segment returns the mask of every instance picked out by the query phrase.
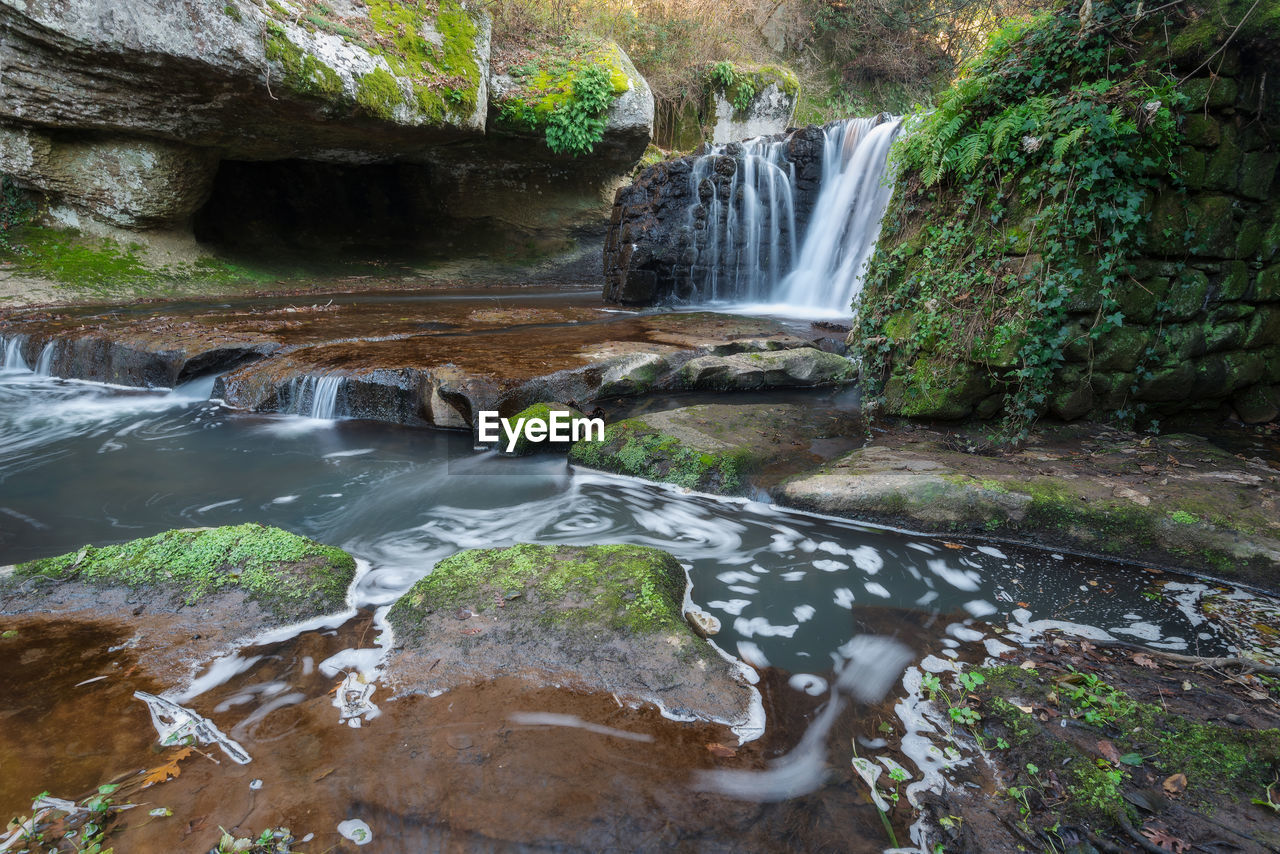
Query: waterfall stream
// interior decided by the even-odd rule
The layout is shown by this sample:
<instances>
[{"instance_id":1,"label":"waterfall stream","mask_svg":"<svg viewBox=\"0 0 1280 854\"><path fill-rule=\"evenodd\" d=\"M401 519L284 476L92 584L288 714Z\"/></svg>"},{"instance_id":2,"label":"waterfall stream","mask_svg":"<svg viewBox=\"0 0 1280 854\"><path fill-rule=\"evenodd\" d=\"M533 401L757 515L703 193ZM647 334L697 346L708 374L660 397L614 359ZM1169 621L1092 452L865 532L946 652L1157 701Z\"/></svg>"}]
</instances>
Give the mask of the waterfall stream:
<instances>
[{"instance_id":1,"label":"waterfall stream","mask_svg":"<svg viewBox=\"0 0 1280 854\"><path fill-rule=\"evenodd\" d=\"M340 376L327 375L298 377L290 383L290 401L287 411L292 414L307 416L316 419L332 420L338 417L338 395L344 383L344 378Z\"/></svg>"},{"instance_id":2,"label":"waterfall stream","mask_svg":"<svg viewBox=\"0 0 1280 854\"><path fill-rule=\"evenodd\" d=\"M839 121L824 128L821 183L803 234L798 234L798 206L801 194L795 164L788 157L791 138L763 138L715 146L695 162L690 175L691 190L700 203L691 208L689 226L695 234L691 276L697 293L712 304L732 303L735 310L782 315L848 317L863 280L893 187L886 177L889 149L901 126L901 119L882 116Z\"/></svg>"}]
</instances>

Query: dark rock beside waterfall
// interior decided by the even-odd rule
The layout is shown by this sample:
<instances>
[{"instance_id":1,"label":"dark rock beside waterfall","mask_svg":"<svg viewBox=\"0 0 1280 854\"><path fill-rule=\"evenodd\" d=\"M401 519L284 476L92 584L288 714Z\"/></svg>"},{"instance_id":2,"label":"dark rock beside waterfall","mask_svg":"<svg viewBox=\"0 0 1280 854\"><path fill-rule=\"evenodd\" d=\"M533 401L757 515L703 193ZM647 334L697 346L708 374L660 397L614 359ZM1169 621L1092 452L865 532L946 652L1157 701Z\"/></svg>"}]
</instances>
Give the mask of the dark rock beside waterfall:
<instances>
[{"instance_id":1,"label":"dark rock beside waterfall","mask_svg":"<svg viewBox=\"0 0 1280 854\"><path fill-rule=\"evenodd\" d=\"M693 155L656 164L642 171L633 184L619 189L616 195L604 251L605 300L628 305L649 305L673 300L694 301L711 297L701 289L710 271L697 265L699 249L706 239L708 207L714 193L725 203L735 191L734 176L743 153L740 144L724 146L708 176L693 186L694 162L711 153L705 146ZM784 157L795 171L794 198L797 234L803 234L820 190L824 142L823 127L806 127L789 134Z\"/></svg>"},{"instance_id":2,"label":"dark rock beside waterfall","mask_svg":"<svg viewBox=\"0 0 1280 854\"><path fill-rule=\"evenodd\" d=\"M674 714L742 725L752 719L756 695L733 664L693 631L683 614L687 577L679 562L665 551L633 545L569 546L520 544L510 548L464 551L442 561L393 605L387 615L398 644L388 663L387 680L402 693L429 693L511 676L659 704Z\"/></svg>"}]
</instances>

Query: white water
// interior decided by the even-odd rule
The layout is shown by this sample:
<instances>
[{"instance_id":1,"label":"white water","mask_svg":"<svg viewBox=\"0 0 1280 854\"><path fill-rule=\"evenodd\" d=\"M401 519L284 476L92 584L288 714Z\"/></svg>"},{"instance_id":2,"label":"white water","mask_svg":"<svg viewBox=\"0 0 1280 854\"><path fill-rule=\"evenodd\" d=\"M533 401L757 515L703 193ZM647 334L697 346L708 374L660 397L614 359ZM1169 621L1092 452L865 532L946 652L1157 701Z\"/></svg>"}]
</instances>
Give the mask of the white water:
<instances>
[{"instance_id":1,"label":"white water","mask_svg":"<svg viewBox=\"0 0 1280 854\"><path fill-rule=\"evenodd\" d=\"M39 356L34 370L37 375L44 376L53 376L53 370L52 369L55 350L54 340L51 340L44 345Z\"/></svg>"},{"instance_id":2,"label":"white water","mask_svg":"<svg viewBox=\"0 0 1280 854\"><path fill-rule=\"evenodd\" d=\"M695 162L690 178L693 194L699 196L704 181L711 179L713 190L705 203L707 239L694 257L694 270L706 269L701 294L710 299L759 300L765 298L785 267L796 254L797 243L794 200L795 166L785 158L787 141L761 138L717 146ZM729 180L727 199L722 199L718 187L725 179L714 174L719 157L734 156L738 166ZM689 227L694 228L697 209L691 207Z\"/></svg>"},{"instance_id":3,"label":"white water","mask_svg":"<svg viewBox=\"0 0 1280 854\"><path fill-rule=\"evenodd\" d=\"M25 371L29 369L22 355L21 349L24 342L24 337L19 335L4 341L2 366L8 370L20 370Z\"/></svg>"},{"instance_id":4,"label":"white water","mask_svg":"<svg viewBox=\"0 0 1280 854\"><path fill-rule=\"evenodd\" d=\"M344 381L342 376L326 375L303 377L293 380L290 386L290 401L288 412L292 414L301 415L320 420L332 420L338 417L337 397Z\"/></svg>"},{"instance_id":5,"label":"white water","mask_svg":"<svg viewBox=\"0 0 1280 854\"><path fill-rule=\"evenodd\" d=\"M705 212L705 238L696 249L691 276L701 299L736 312L801 317L848 318L861 287L892 190L886 178L889 151L902 120L875 118L848 119L825 128L821 188L801 243L797 246L795 167L786 157L789 140L761 139L718 146L695 162L690 178L692 190L704 203L691 209L689 227L696 232L698 213ZM732 155L738 168L728 178L715 172L718 161Z\"/></svg>"}]
</instances>

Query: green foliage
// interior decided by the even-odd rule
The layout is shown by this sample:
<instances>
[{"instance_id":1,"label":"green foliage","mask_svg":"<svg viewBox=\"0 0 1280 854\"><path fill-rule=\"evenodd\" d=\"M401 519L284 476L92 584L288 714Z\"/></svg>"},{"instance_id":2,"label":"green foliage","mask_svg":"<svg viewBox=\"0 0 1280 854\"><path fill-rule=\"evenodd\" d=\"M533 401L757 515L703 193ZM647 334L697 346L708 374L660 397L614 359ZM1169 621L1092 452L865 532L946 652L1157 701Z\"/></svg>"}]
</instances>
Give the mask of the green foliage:
<instances>
[{"instance_id":1,"label":"green foliage","mask_svg":"<svg viewBox=\"0 0 1280 854\"><path fill-rule=\"evenodd\" d=\"M614 98L609 72L597 65L591 65L578 72L572 82L572 99L556 108L549 118L546 130L546 140L548 148L555 153L568 153L575 156L592 152L595 145L602 140L607 126L606 113Z\"/></svg>"},{"instance_id":2,"label":"green foliage","mask_svg":"<svg viewBox=\"0 0 1280 854\"><path fill-rule=\"evenodd\" d=\"M1103 306L1086 334L1092 342L1125 323L1116 295L1130 274L1150 216L1144 205L1163 180L1178 183L1173 154L1181 143L1177 111L1181 103L1172 75L1139 57L1140 37L1163 20L1124 0L1094 2L1090 20L1081 22L1076 6L1006 25L993 35L985 51L966 64L933 111L910 115L892 153L900 188L886 218L882 240L869 269L858 320L861 355L872 377L903 371L922 355L956 376L979 367L1005 392L1003 435L1018 440L1048 406L1048 391L1073 335L1065 325L1069 297L1086 278ZM894 340L886 333L885 322L904 309L913 313L914 329L909 340Z\"/></svg>"}]
</instances>

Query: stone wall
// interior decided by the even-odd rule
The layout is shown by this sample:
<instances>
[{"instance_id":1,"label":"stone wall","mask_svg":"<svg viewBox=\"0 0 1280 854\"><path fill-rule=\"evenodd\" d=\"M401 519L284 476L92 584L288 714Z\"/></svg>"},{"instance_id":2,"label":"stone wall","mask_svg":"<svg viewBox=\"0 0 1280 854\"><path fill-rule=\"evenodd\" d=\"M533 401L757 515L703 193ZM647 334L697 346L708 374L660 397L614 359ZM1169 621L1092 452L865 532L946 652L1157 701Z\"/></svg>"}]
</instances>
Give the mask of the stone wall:
<instances>
[{"instance_id":1,"label":"stone wall","mask_svg":"<svg viewBox=\"0 0 1280 854\"><path fill-rule=\"evenodd\" d=\"M1245 422L1267 422L1280 415L1280 202L1276 169L1280 161L1280 98L1273 83L1280 68L1271 36L1246 33L1218 52L1231 29L1214 32L1212 13L1193 10L1183 32L1171 29L1171 48L1157 38L1158 61L1173 53L1173 71L1188 102L1182 117L1185 147L1178 155L1178 167L1144 203L1150 220L1131 275L1114 293L1123 324L1094 341L1089 334L1104 310L1099 280L1088 258L1067 293L1067 342L1042 411L1063 420L1137 415L1139 422L1163 419L1180 412L1231 409ZM879 316L874 341L856 327L848 339L851 348L883 358L883 372L866 378L890 414L942 419L989 418L1002 411L1018 364L1017 347L988 348L981 361L968 353L958 366L945 357L951 342L926 342L921 351L912 312L893 304L889 287L865 294L858 313ZM1015 224L1009 254L994 264L1031 280L1042 261L1038 244L1044 237ZM911 252L918 219L901 201L911 193L898 189L888 220L896 224L877 248L877 259L896 251ZM915 178L899 175L899 189ZM946 204L945 187L933 204Z\"/></svg>"}]
</instances>

